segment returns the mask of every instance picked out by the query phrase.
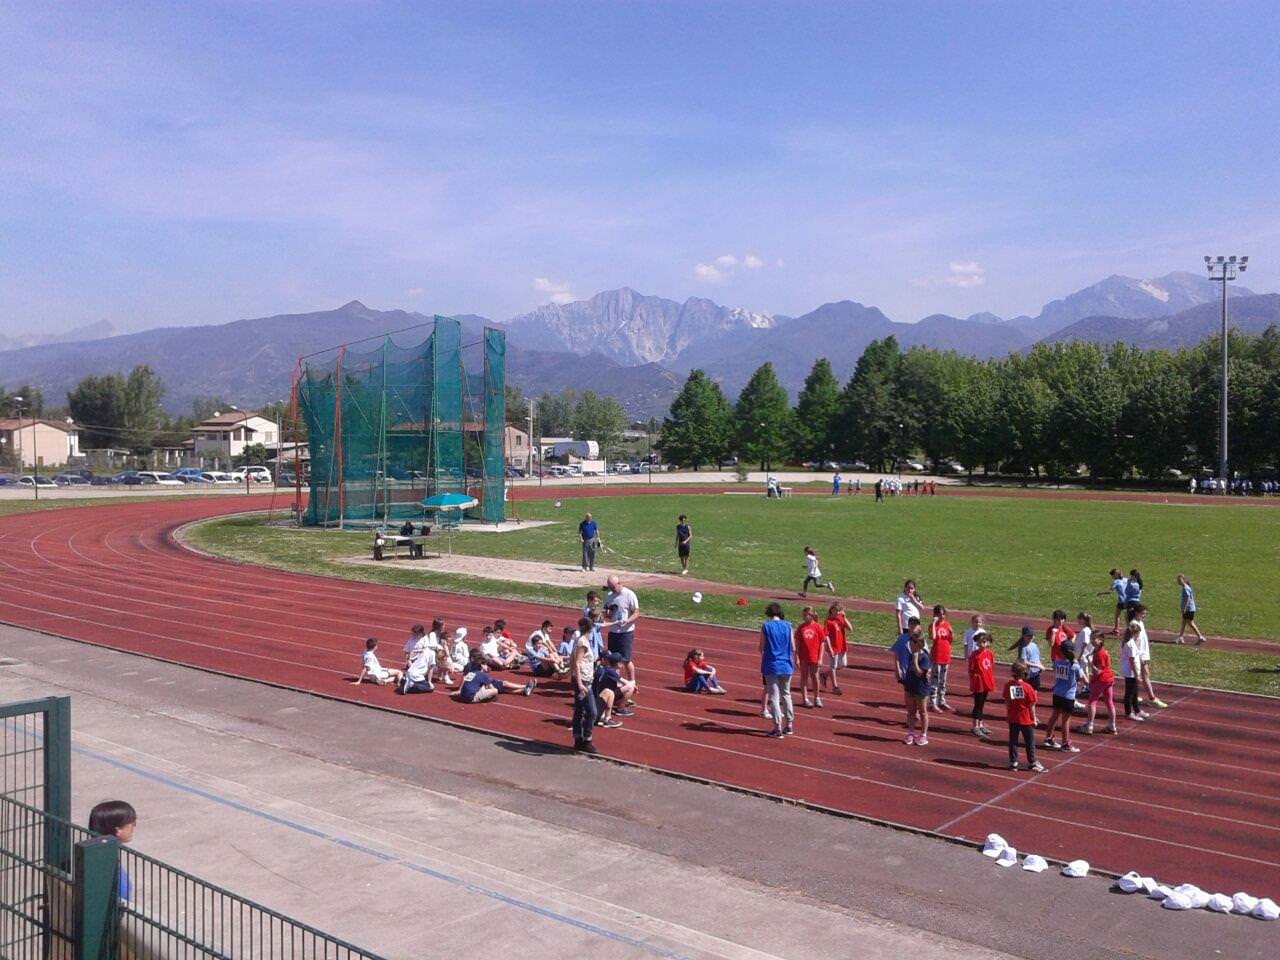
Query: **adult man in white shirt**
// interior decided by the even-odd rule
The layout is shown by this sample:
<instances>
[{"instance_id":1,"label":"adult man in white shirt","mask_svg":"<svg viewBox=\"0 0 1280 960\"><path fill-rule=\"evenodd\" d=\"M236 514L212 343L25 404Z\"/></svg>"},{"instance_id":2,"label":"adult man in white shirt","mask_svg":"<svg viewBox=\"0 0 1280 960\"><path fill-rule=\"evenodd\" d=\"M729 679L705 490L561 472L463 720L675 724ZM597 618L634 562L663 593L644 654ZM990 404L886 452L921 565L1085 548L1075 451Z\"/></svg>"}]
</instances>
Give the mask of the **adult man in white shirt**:
<instances>
[{"instance_id":1,"label":"adult man in white shirt","mask_svg":"<svg viewBox=\"0 0 1280 960\"><path fill-rule=\"evenodd\" d=\"M638 599L633 591L623 585L617 575L610 575L606 582L607 595L604 600L608 633L607 650L618 653L622 658L622 673L633 685L637 683L637 674L633 659L633 648L635 636L635 627L639 612ZM624 717L630 713L628 709L634 701L628 701L627 706L614 712ZM611 619L608 615L609 607L617 607L615 618Z\"/></svg>"}]
</instances>

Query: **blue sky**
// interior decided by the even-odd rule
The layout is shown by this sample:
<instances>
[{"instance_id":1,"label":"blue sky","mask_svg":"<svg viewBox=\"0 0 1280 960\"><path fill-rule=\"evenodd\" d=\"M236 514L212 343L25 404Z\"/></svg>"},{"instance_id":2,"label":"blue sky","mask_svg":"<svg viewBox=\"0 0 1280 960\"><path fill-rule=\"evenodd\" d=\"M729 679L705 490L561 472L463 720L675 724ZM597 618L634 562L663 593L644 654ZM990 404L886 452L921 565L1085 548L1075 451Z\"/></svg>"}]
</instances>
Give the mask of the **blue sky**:
<instances>
[{"instance_id":1,"label":"blue sky","mask_svg":"<svg viewBox=\"0 0 1280 960\"><path fill-rule=\"evenodd\" d=\"M1144 277L1198 267L1202 253L1250 253L1250 288L1280 289L1280 75L1273 41L1280 31L1275 3L939 3L673 2L496 3L206 2L195 4L3 4L0 21L0 332L57 330L106 318L123 330L329 308L356 297L375 307L508 317L541 303L625 285L677 299L693 295L791 315L843 297L879 306L896 320L988 310L1013 316L1115 272Z\"/></svg>"}]
</instances>

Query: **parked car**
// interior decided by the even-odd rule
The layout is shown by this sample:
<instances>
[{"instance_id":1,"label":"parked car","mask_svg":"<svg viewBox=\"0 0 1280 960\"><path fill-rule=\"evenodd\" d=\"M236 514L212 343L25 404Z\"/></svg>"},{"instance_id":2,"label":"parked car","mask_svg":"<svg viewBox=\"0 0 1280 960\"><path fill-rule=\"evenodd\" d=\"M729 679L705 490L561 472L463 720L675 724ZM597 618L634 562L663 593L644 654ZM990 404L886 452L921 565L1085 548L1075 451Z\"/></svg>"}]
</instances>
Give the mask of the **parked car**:
<instances>
[{"instance_id":1,"label":"parked car","mask_svg":"<svg viewBox=\"0 0 1280 960\"><path fill-rule=\"evenodd\" d=\"M244 481L238 481L229 473L218 471L209 471L204 474L212 483L223 485L229 485Z\"/></svg>"},{"instance_id":2,"label":"parked car","mask_svg":"<svg viewBox=\"0 0 1280 960\"><path fill-rule=\"evenodd\" d=\"M525 477L525 472L521 468L513 466L508 466L506 469L506 477L516 479Z\"/></svg>"},{"instance_id":3,"label":"parked car","mask_svg":"<svg viewBox=\"0 0 1280 960\"><path fill-rule=\"evenodd\" d=\"M936 473L943 474L947 473L954 474L964 473L965 471L962 465L953 460L941 460L935 463L934 469Z\"/></svg>"},{"instance_id":4,"label":"parked car","mask_svg":"<svg viewBox=\"0 0 1280 960\"><path fill-rule=\"evenodd\" d=\"M19 485L35 488L53 487L57 486L51 478L43 475L25 475L20 477L18 481Z\"/></svg>"},{"instance_id":5,"label":"parked car","mask_svg":"<svg viewBox=\"0 0 1280 960\"><path fill-rule=\"evenodd\" d=\"M848 465L848 469L855 471L860 471L865 472L870 470L869 465L864 461L860 459L856 459Z\"/></svg>"},{"instance_id":6,"label":"parked car","mask_svg":"<svg viewBox=\"0 0 1280 960\"><path fill-rule=\"evenodd\" d=\"M168 473L157 471L139 471L139 476L147 477L151 478L150 482L158 485L169 486L180 486L182 481L173 477Z\"/></svg>"},{"instance_id":7,"label":"parked car","mask_svg":"<svg viewBox=\"0 0 1280 960\"><path fill-rule=\"evenodd\" d=\"M131 470L117 476L121 477L117 482L121 484L130 486L151 485L156 485L158 482L154 473Z\"/></svg>"},{"instance_id":8,"label":"parked car","mask_svg":"<svg viewBox=\"0 0 1280 960\"><path fill-rule=\"evenodd\" d=\"M19 479L16 475L5 473L0 473L0 486L13 485L17 485Z\"/></svg>"},{"instance_id":9,"label":"parked car","mask_svg":"<svg viewBox=\"0 0 1280 960\"><path fill-rule=\"evenodd\" d=\"M90 481L80 474L75 472L64 472L58 474L53 477L53 482L59 486L85 486L90 485Z\"/></svg>"},{"instance_id":10,"label":"parked car","mask_svg":"<svg viewBox=\"0 0 1280 960\"><path fill-rule=\"evenodd\" d=\"M181 482L199 482L204 472L201 468L195 467L184 467L173 471L170 475Z\"/></svg>"},{"instance_id":11,"label":"parked car","mask_svg":"<svg viewBox=\"0 0 1280 960\"><path fill-rule=\"evenodd\" d=\"M252 482L259 483L270 483L272 479L270 470L264 466L258 465L240 468L232 472L231 475L238 483L244 483L246 474Z\"/></svg>"}]
</instances>

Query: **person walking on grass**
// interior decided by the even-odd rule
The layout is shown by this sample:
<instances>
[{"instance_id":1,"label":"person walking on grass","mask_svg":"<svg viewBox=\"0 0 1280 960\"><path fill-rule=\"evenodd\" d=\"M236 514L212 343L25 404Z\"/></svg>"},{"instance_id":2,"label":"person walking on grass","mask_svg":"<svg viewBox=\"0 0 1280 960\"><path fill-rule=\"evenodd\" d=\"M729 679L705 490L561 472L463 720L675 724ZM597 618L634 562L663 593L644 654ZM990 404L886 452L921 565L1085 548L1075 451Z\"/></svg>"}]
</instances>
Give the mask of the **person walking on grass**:
<instances>
[{"instance_id":1,"label":"person walking on grass","mask_svg":"<svg viewBox=\"0 0 1280 960\"><path fill-rule=\"evenodd\" d=\"M598 525L589 511L579 525L579 532L582 548L582 571L591 571L595 569L596 556L600 543Z\"/></svg>"},{"instance_id":2,"label":"person walking on grass","mask_svg":"<svg viewBox=\"0 0 1280 960\"><path fill-rule=\"evenodd\" d=\"M831 495L839 497L842 479L839 471L836 471L833 476L832 481L832 488Z\"/></svg>"},{"instance_id":3,"label":"person walking on grass","mask_svg":"<svg viewBox=\"0 0 1280 960\"><path fill-rule=\"evenodd\" d=\"M968 660L970 689L973 695L972 722L971 733L982 739L988 739L991 734L984 721L984 714L986 702L991 692L995 689L994 666L995 661L991 635L984 629L979 629L974 635L975 650Z\"/></svg>"},{"instance_id":4,"label":"person walking on grass","mask_svg":"<svg viewBox=\"0 0 1280 960\"><path fill-rule=\"evenodd\" d=\"M676 545L681 575L687 575L691 551L691 542L694 537L686 515L682 514L678 518L678 522L676 526Z\"/></svg>"},{"instance_id":5,"label":"person walking on grass","mask_svg":"<svg viewBox=\"0 0 1280 960\"><path fill-rule=\"evenodd\" d=\"M1197 607L1193 588L1185 574L1179 573L1176 578L1180 588L1180 596L1181 624L1177 639L1177 643L1185 643L1185 634L1189 626L1193 630L1197 637L1196 645L1203 644L1206 639L1196 622Z\"/></svg>"},{"instance_id":6,"label":"person walking on grass","mask_svg":"<svg viewBox=\"0 0 1280 960\"><path fill-rule=\"evenodd\" d=\"M1026 663L1016 660L1011 667L1011 679L1004 685L1003 696L1006 706L1009 730L1008 743L1010 770L1019 770L1018 751L1019 739L1024 744L1029 768L1033 773L1045 772L1045 767L1036 759L1035 730L1037 722L1035 710L1038 698L1037 690L1026 680Z\"/></svg>"},{"instance_id":7,"label":"person walking on grass","mask_svg":"<svg viewBox=\"0 0 1280 960\"><path fill-rule=\"evenodd\" d=\"M804 553L807 572L800 593L801 598L807 596L808 587L812 583L815 587L829 589L833 594L835 590L834 582L823 580L818 557L812 546L806 545L804 549Z\"/></svg>"},{"instance_id":8,"label":"person walking on grass","mask_svg":"<svg viewBox=\"0 0 1280 960\"><path fill-rule=\"evenodd\" d=\"M931 665L930 657L926 649L923 632L918 625L910 632L909 651L910 657L903 682L907 709L907 733L904 742L909 745L927 746L929 721L928 708L931 690L929 678Z\"/></svg>"},{"instance_id":9,"label":"person walking on grass","mask_svg":"<svg viewBox=\"0 0 1280 960\"><path fill-rule=\"evenodd\" d=\"M780 603L771 602L766 609L760 637L761 672L764 683L768 714L774 723L768 735L776 738L793 734L794 712L790 686L795 664L795 643L791 624L785 620Z\"/></svg>"},{"instance_id":10,"label":"person walking on grass","mask_svg":"<svg viewBox=\"0 0 1280 960\"><path fill-rule=\"evenodd\" d=\"M939 604L933 607L933 618L929 628L930 636L930 658L933 666L931 680L933 705L935 709L950 711L946 696L946 692L953 639L953 631L948 619L946 608Z\"/></svg>"},{"instance_id":11,"label":"person walking on grass","mask_svg":"<svg viewBox=\"0 0 1280 960\"><path fill-rule=\"evenodd\" d=\"M1084 671L1076 659L1073 641L1066 640L1060 644L1058 657L1053 659L1054 681L1052 700L1053 706L1044 747L1078 754L1079 748L1070 743L1070 723L1074 710L1078 686L1085 681ZM1060 737L1054 736L1060 730Z\"/></svg>"},{"instance_id":12,"label":"person walking on grass","mask_svg":"<svg viewBox=\"0 0 1280 960\"><path fill-rule=\"evenodd\" d=\"M1126 612L1125 594L1127 587L1127 581L1120 569L1114 567L1108 572L1112 579L1111 589L1098 593L1098 596L1108 596L1114 593L1115 601L1115 608L1112 635L1119 636L1119 625L1121 618Z\"/></svg>"},{"instance_id":13,"label":"person walking on grass","mask_svg":"<svg viewBox=\"0 0 1280 960\"><path fill-rule=\"evenodd\" d=\"M816 612L812 606L804 606L802 614L802 623L796 628L795 645L801 685L802 705L807 708L823 707L819 689L819 667L822 660L830 654L830 647L824 625L818 621Z\"/></svg>"},{"instance_id":14,"label":"person walking on grass","mask_svg":"<svg viewBox=\"0 0 1280 960\"><path fill-rule=\"evenodd\" d=\"M1100 701L1106 704L1108 712L1108 723L1104 732L1113 735L1117 733L1116 716L1114 701L1114 673L1109 652L1106 648L1104 639L1100 634L1092 639L1090 654L1088 708L1087 721L1080 731L1087 735L1093 735L1097 708Z\"/></svg>"}]
</instances>

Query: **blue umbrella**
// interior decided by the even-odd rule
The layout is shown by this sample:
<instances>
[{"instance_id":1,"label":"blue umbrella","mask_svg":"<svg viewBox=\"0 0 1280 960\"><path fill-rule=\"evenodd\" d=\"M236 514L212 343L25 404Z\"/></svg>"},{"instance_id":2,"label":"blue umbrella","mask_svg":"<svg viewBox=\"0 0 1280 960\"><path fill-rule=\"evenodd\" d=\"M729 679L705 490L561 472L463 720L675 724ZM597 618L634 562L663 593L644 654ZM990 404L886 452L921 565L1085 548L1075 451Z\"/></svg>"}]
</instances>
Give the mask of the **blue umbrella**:
<instances>
[{"instance_id":1,"label":"blue umbrella","mask_svg":"<svg viewBox=\"0 0 1280 960\"><path fill-rule=\"evenodd\" d=\"M446 511L457 513L478 506L479 500L465 493L447 492L433 495L422 500L421 504L425 510ZM445 524L449 537L449 552L452 556L452 535L456 523Z\"/></svg>"}]
</instances>

